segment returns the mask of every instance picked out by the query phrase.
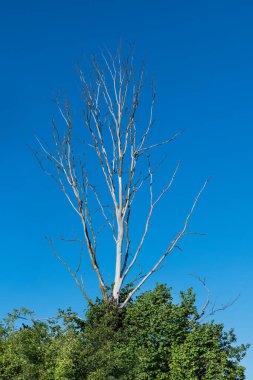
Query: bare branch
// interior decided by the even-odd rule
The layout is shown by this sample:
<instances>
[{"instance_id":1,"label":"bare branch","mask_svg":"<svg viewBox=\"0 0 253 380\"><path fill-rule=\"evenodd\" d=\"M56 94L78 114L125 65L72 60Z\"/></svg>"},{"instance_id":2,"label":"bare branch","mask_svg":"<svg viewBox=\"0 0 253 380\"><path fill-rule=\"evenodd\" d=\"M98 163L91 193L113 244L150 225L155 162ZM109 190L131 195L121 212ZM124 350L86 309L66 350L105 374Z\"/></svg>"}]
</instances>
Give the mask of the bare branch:
<instances>
[{"instance_id":1,"label":"bare branch","mask_svg":"<svg viewBox=\"0 0 253 380\"><path fill-rule=\"evenodd\" d=\"M142 154L145 151L150 150L157 147L167 144L173 141L180 135L184 132L182 131L180 131L175 134L175 135L170 138L159 143L154 144L150 146L142 148L138 151L140 153L138 154Z\"/></svg>"},{"instance_id":2,"label":"bare branch","mask_svg":"<svg viewBox=\"0 0 253 380\"><path fill-rule=\"evenodd\" d=\"M181 231L176 235L175 239L171 242L166 251L160 258L157 262L153 267L145 276L134 289L130 292L128 296L125 300L120 307L123 308L132 297L139 289L143 284L157 269L163 261L171 252L175 247L180 240L184 235L188 226L189 221L192 215L197 203L209 180L209 179L205 181L205 182L198 194L192 206L190 211L187 216L183 227Z\"/></svg>"},{"instance_id":3,"label":"bare branch","mask_svg":"<svg viewBox=\"0 0 253 380\"><path fill-rule=\"evenodd\" d=\"M225 310L231 306L239 299L240 295L239 295L229 302L216 308L215 303L211 304L211 295L210 289L207 287L205 278L203 279L198 276L199 275L194 274L194 277L202 284L206 291L207 295L206 301L205 302L200 312L191 319L190 322L200 320L202 322L207 318L216 314L217 312ZM208 307L211 305L213 305L212 306L209 312L208 311Z\"/></svg>"},{"instance_id":4,"label":"bare branch","mask_svg":"<svg viewBox=\"0 0 253 380\"><path fill-rule=\"evenodd\" d=\"M210 312L204 316L205 317L201 319L201 323L202 322L207 318L214 315L218 312L223 311L235 304L240 297L240 294L238 294L234 299L218 307L215 307L215 302L213 305Z\"/></svg>"},{"instance_id":5,"label":"bare branch","mask_svg":"<svg viewBox=\"0 0 253 380\"><path fill-rule=\"evenodd\" d=\"M205 314L207 309L210 304L210 289L207 287L205 278L203 279L198 276L199 275L194 275L195 278L202 284L206 291L207 295L206 301L205 302L200 312L189 321L195 321L202 318Z\"/></svg>"},{"instance_id":6,"label":"bare branch","mask_svg":"<svg viewBox=\"0 0 253 380\"><path fill-rule=\"evenodd\" d=\"M164 195L169 189L171 187L178 172L181 163L180 161L177 165L175 170L171 178L171 179L167 185L153 203L153 184L152 173L149 166L150 186L150 205L149 212L147 217L145 226L143 234L141 238L141 240L132 260L128 267L123 275L123 279L125 279L128 273L135 263L138 256L141 250L146 237L149 229L150 222L153 212L154 208Z\"/></svg>"},{"instance_id":7,"label":"bare branch","mask_svg":"<svg viewBox=\"0 0 253 380\"><path fill-rule=\"evenodd\" d=\"M90 306L94 305L93 304L91 300L87 295L87 294L84 289L83 285L81 285L76 274L77 274L77 271L73 272L70 267L62 258L58 253L56 250L52 241L50 238L46 237L46 239L50 245L51 249L52 249L54 254L59 261L63 264L71 276L74 280L77 286L81 291L83 295L83 296Z\"/></svg>"},{"instance_id":8,"label":"bare branch","mask_svg":"<svg viewBox=\"0 0 253 380\"><path fill-rule=\"evenodd\" d=\"M100 209L103 216L107 223L111 229L114 240L116 241L116 236L114 227L110 220L106 214L104 207L100 199L95 187L93 185L89 184L89 186L93 192L94 194Z\"/></svg>"}]
</instances>

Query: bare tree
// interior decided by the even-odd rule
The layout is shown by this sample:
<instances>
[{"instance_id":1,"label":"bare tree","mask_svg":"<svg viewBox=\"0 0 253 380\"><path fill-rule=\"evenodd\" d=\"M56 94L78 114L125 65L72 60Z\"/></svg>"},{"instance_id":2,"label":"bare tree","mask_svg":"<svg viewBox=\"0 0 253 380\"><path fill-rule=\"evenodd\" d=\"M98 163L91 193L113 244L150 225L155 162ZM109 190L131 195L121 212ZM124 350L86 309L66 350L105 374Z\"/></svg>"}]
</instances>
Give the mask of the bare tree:
<instances>
[{"instance_id":1,"label":"bare tree","mask_svg":"<svg viewBox=\"0 0 253 380\"><path fill-rule=\"evenodd\" d=\"M82 70L78 70L82 87L82 92L84 105L83 110L84 125L82 129L74 127L69 103L65 102L63 107L60 101L56 101L59 111L66 125L65 133L61 134L53 120L54 149L50 149L38 139L41 150L36 152L44 169L59 185L71 206L80 219L83 233L83 242L98 280L102 295L105 300L112 301L119 307L124 307L143 284L161 265L166 257L177 247L180 240L186 233L190 219L201 194L207 185L207 180L203 185L196 197L184 221L180 230L161 255L159 259L147 273L138 277L133 286L122 302L120 296L122 288L127 284L129 274L137 264L138 259L149 230L150 224L154 209L171 187L179 170L180 161L176 166L172 175L159 195L155 197L153 193L153 180L154 170L151 165L152 151L175 140L180 133L159 142L148 143L153 124L153 112L155 100L155 90L152 91L151 101L146 128L141 131L136 127L136 115L140 113L140 98L142 93L144 68L142 66L136 75L134 67L132 54L123 60L119 50L115 56L109 53L101 53L100 60L94 58L92 62L92 79L87 79ZM95 227L94 219L96 216L91 208L95 200L102 216L111 233L115 248L115 271L114 280L111 292L104 279L102 271L102 264L98 262L97 247L98 232ZM149 207L142 234L138 245L132 248L129 228L133 206L138 192L146 191L149 198ZM80 151L90 149L95 153L100 169L99 175L103 178L103 188L99 188L92 183L87 163L90 161L80 158ZM76 270L72 270L56 251L53 241L49 239L50 244L56 255L68 270L87 301L92 304L91 300L86 293L82 277L78 276L82 258L82 251L80 255L80 261ZM78 132L85 136L82 143L73 136ZM50 163L51 169L45 169L43 158ZM146 163L146 170L141 169ZM106 202L103 193L107 195Z\"/></svg>"}]
</instances>

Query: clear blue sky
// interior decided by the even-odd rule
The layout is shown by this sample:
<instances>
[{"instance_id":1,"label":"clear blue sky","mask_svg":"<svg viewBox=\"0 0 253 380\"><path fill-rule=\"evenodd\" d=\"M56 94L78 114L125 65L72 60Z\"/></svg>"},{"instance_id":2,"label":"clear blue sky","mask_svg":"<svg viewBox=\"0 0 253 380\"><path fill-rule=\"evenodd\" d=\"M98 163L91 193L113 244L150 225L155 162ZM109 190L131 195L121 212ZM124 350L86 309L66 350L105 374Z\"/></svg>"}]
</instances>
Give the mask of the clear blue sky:
<instances>
[{"instance_id":1,"label":"clear blue sky","mask_svg":"<svg viewBox=\"0 0 253 380\"><path fill-rule=\"evenodd\" d=\"M200 202L192 222L192 227L208 233L207 237L192 237L184 240L182 253L176 253L167 260L167 267L158 272L154 280L166 282L178 291L192 285L196 288L199 304L204 300L203 290L190 274L195 273L206 278L217 305L228 302L240 293L241 297L231 308L215 316L216 320L224 322L227 328L234 327L240 342L253 342L252 316L253 312L252 298L253 238L252 229L253 159L252 152L253 130L253 1L165 1L67 0L37 2L27 1L2 1L0 16L0 67L1 187L1 236L0 294L1 316L15 307L25 306L36 311L40 317L52 315L58 307L72 306L74 310L81 311L84 306L79 292L54 257L44 239L44 235L57 236L76 229L77 221L56 186L40 170L29 148L35 133L49 139L51 117L55 110L51 98L59 90L65 90L73 99L78 82L74 69L75 63L81 63L103 45L115 50L120 40L135 43L137 57L146 58L147 76L156 78L157 87L156 128L155 140L184 128L187 132L168 151L172 162L182 158L183 165L173 194L157 212L154 239L145 250L145 265L151 265L154 251L159 251L175 231L174 223L182 219L194 196L206 177L211 175L213 179ZM244 362L247 369L247 379L253 379L252 348ZM146 286L154 286L151 280Z\"/></svg>"}]
</instances>

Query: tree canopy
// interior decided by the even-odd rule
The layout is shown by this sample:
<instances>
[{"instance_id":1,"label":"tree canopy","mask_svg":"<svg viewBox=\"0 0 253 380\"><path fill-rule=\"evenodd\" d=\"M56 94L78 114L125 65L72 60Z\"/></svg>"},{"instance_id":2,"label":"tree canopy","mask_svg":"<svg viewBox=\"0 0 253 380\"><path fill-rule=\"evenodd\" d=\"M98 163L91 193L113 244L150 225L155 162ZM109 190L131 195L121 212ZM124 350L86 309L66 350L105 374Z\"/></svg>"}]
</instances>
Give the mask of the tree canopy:
<instances>
[{"instance_id":1,"label":"tree canopy","mask_svg":"<svg viewBox=\"0 0 253 380\"><path fill-rule=\"evenodd\" d=\"M125 308L120 310L104 300L98 299L93 306L88 308L83 319L70 310L60 311L54 318L46 320L36 320L35 316L26 310L16 310L1 323L0 338L0 378L4 380L54 380L103 380L121 379L126 380L152 380L156 379L177 380L245 380L244 369L239 363L246 353L247 345L237 345L234 331L226 332L222 324L216 324L212 321L204 323L199 320L193 291L181 292L181 302L174 302L170 288L159 284L152 291L146 291L127 304Z\"/></svg>"}]
</instances>

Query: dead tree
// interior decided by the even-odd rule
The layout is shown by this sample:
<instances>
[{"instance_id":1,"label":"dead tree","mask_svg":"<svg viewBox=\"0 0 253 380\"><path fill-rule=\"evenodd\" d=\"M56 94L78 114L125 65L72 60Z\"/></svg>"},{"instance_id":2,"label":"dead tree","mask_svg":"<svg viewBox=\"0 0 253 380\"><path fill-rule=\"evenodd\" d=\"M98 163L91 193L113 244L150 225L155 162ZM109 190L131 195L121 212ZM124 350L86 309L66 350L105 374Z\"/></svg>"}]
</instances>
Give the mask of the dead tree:
<instances>
[{"instance_id":1,"label":"dead tree","mask_svg":"<svg viewBox=\"0 0 253 380\"><path fill-rule=\"evenodd\" d=\"M160 266L164 260L177 246L180 240L186 233L190 219L201 194L206 186L207 180L196 197L188 214L183 222L182 227L150 270L139 278L124 300L120 302L121 289L127 284L129 275L136 264L148 233L153 212L155 208L171 187L180 167L180 161L177 165L163 190L156 198L153 194L153 178L154 172L151 165L152 151L175 140L180 132L161 142L148 143L149 137L153 124L153 111L155 100L155 91L152 91L151 103L146 127L140 132L136 125L136 116L140 106L140 98L142 93L144 68L139 69L137 77L135 73L132 54L123 60L119 51L115 56L107 52L101 54L99 62L95 57L92 62L93 75L91 80L86 78L82 70L78 71L82 87L83 105L83 130L79 127L78 131L82 134L88 132L88 136L83 143L75 144L76 140L73 136L75 130L69 103L65 102L64 106L57 100L57 105L60 113L66 125L65 133L61 134L53 120L53 126L54 147L52 151L38 139L40 150L36 152L39 159L44 168L43 158L50 162L51 168L45 170L59 185L72 208L79 218L82 225L83 240L89 258L98 280L102 295L105 300L111 300L119 307L124 307L143 284ZM94 214L91 209L91 203L95 200L110 231L115 247L113 254L115 258L114 280L111 292L103 277L101 262L98 262L97 247L97 232L94 227ZM144 189L148 190L149 207L140 240L136 247L131 246L129 226L132 215L131 211L137 194ZM77 149L85 150L90 149L94 151L98 161L103 182L102 192L107 192L110 199L110 208L113 212L109 213L101 195L101 190L91 183L86 161L79 159ZM80 289L85 299L92 305L91 299L87 295L82 279L77 275L81 264L82 252L77 270L73 272L66 262L57 253L52 240L49 240L54 253L66 267ZM139 172L140 161L146 160L146 172Z\"/></svg>"}]
</instances>

